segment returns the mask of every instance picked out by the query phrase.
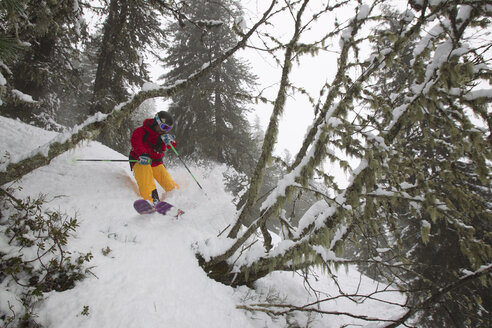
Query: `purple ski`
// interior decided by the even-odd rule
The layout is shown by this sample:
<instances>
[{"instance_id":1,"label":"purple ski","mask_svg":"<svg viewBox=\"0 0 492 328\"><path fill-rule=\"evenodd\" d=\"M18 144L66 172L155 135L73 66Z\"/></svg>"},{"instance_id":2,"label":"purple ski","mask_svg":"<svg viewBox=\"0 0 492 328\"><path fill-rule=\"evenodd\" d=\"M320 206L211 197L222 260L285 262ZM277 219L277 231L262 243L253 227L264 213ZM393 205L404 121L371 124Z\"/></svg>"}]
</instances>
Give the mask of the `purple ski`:
<instances>
[{"instance_id":1,"label":"purple ski","mask_svg":"<svg viewBox=\"0 0 492 328\"><path fill-rule=\"evenodd\" d=\"M165 215L171 216L177 218L185 212L181 210L169 203L162 201L159 202L154 206L149 202L145 200L141 199L134 202L134 207L136 211L140 214L150 214L156 212L160 214Z\"/></svg>"}]
</instances>

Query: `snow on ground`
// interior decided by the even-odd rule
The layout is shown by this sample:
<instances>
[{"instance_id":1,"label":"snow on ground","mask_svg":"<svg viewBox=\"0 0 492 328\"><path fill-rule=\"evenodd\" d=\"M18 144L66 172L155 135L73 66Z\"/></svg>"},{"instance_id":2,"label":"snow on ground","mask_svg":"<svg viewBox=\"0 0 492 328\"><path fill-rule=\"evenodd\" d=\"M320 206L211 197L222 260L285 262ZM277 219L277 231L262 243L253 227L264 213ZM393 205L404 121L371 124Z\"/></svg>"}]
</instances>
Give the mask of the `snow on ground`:
<instances>
[{"instance_id":1,"label":"snow on ground","mask_svg":"<svg viewBox=\"0 0 492 328\"><path fill-rule=\"evenodd\" d=\"M75 288L62 292L50 292L37 310L39 315L37 321L46 327L147 327L198 327L286 327L285 319L273 319L262 313L252 313L238 309L237 305L264 302L273 295L276 301L297 305L302 305L314 300L314 296L306 291L302 278L292 273L274 273L258 281L256 290L228 287L209 279L197 263L193 249L193 243L217 236L231 221L235 212L231 196L224 191L222 176L224 166L210 169L189 165L206 193L199 189L184 167L169 167L170 172L181 188L166 195L166 200L187 212L180 220L174 220L157 214L142 216L135 213L131 203L138 198L136 186L127 163L87 162L73 162L73 158L125 159L126 157L96 142L84 142L74 149L54 159L50 165L38 169L24 177L19 183L24 188L16 193L16 197L36 196L41 193L52 197L62 195L49 203L50 207L77 217L80 226L68 245L73 252L92 252L94 258L88 264L93 274L78 283ZM44 144L57 135L10 119L0 117L0 159L7 152L13 155L20 155ZM372 291L378 287L375 282L360 275L353 267L347 273L343 270L337 274L348 288L345 292L354 292L359 285ZM295 315L302 327L310 320L309 327L336 327L354 321L344 316L328 317ZM373 304L356 310L370 316L393 316L395 309L388 305ZM339 300L323 306L323 310L352 311L357 307L353 302ZM313 285L331 295L337 295L338 289L325 276ZM393 301L402 301L402 297L392 293L388 298ZM88 307L88 315L82 315L84 307ZM111 250L103 255L103 250Z\"/></svg>"}]
</instances>

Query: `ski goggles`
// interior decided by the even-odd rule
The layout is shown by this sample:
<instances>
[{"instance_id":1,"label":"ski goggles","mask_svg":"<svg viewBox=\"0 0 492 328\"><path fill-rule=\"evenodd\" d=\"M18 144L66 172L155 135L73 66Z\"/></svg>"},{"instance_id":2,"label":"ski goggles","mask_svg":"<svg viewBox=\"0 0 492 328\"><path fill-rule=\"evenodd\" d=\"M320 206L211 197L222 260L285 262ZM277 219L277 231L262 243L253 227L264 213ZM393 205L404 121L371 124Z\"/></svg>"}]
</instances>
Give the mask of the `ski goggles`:
<instances>
[{"instance_id":1,"label":"ski goggles","mask_svg":"<svg viewBox=\"0 0 492 328\"><path fill-rule=\"evenodd\" d=\"M167 124L163 123L159 117L159 116L156 115L155 120L161 130L165 132L169 132L171 130L172 126Z\"/></svg>"}]
</instances>

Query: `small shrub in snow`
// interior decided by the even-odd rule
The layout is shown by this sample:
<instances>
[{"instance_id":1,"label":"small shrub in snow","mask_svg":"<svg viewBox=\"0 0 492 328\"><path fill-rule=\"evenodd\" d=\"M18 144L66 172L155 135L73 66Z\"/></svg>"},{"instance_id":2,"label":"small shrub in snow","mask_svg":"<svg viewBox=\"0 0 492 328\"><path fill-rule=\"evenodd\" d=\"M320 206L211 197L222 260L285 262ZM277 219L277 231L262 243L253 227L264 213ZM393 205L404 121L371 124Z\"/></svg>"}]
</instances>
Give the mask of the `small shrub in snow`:
<instances>
[{"instance_id":1,"label":"small shrub in snow","mask_svg":"<svg viewBox=\"0 0 492 328\"><path fill-rule=\"evenodd\" d=\"M93 257L90 253L76 255L67 250L67 240L79 225L76 219L60 212L43 210L43 206L46 202L43 196L35 199L18 200L8 193L2 190L1 206L2 210L0 220L0 293L8 299L0 303L0 323L5 327L10 325L35 326L33 309L35 304L43 299L43 293L54 291L63 291L74 287L76 281L82 279L87 272L82 265Z\"/></svg>"}]
</instances>

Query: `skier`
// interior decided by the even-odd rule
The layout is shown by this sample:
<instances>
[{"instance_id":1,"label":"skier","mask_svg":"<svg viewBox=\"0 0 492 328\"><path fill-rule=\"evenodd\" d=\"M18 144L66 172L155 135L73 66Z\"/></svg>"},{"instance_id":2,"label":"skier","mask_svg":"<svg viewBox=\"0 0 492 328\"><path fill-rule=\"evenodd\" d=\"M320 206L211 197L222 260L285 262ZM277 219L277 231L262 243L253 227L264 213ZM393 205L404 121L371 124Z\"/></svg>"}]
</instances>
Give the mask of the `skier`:
<instances>
[{"instance_id":1,"label":"skier","mask_svg":"<svg viewBox=\"0 0 492 328\"><path fill-rule=\"evenodd\" d=\"M176 146L175 136L169 133L173 124L173 118L167 111L161 111L156 114L154 118L144 120L143 125L135 129L132 134L131 139L132 149L129 156L130 160L138 160L138 162L131 162L131 168L134 172L140 195L144 199L154 204L158 203L160 199L157 191L154 179L161 185L166 192L179 188L178 184L174 181L169 173L163 164L163 157L166 150Z\"/></svg>"}]
</instances>

